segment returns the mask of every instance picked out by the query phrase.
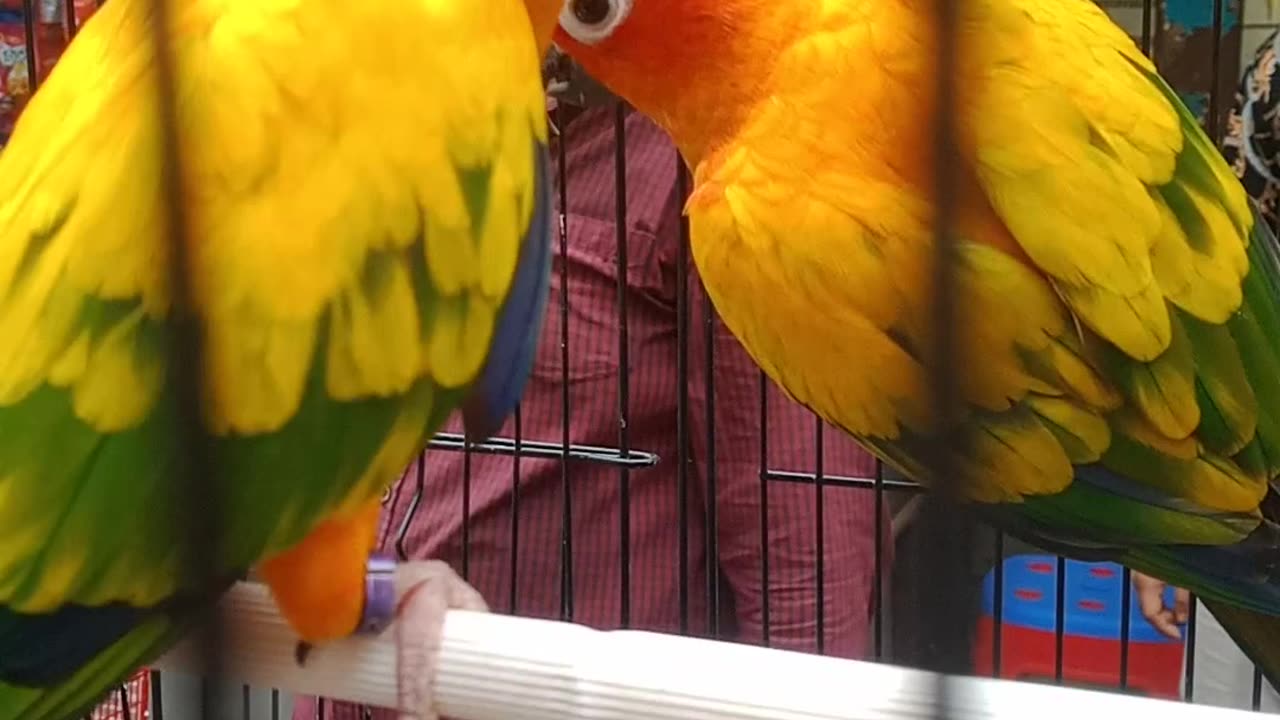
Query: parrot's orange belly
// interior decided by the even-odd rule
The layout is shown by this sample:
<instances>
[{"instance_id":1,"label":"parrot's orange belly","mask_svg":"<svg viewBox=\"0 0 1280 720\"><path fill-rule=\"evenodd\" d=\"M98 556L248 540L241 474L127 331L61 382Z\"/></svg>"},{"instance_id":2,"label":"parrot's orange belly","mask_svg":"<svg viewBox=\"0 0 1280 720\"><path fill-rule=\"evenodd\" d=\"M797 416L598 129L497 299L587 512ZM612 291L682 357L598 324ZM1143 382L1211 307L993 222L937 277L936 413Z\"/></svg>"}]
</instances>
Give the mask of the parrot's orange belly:
<instances>
[{"instance_id":1,"label":"parrot's orange belly","mask_svg":"<svg viewBox=\"0 0 1280 720\"><path fill-rule=\"evenodd\" d=\"M315 644L348 636L356 630L363 611L365 599L365 577L367 561L374 546L381 506L377 499L351 513L324 520L297 545L263 562L259 569L263 578L269 586L281 612L303 641Z\"/></svg>"}]
</instances>

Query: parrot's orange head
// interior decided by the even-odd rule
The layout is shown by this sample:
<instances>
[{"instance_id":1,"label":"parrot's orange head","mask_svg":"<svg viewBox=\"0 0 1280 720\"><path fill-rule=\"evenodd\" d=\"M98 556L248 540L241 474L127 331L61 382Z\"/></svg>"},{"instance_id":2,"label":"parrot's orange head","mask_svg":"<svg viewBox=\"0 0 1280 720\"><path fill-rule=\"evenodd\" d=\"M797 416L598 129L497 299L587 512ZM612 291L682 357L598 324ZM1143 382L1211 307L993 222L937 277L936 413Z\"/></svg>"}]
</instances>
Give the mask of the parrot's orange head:
<instances>
[{"instance_id":1,"label":"parrot's orange head","mask_svg":"<svg viewBox=\"0 0 1280 720\"><path fill-rule=\"evenodd\" d=\"M592 76L659 123L669 132L692 165L729 135L753 105L768 96L763 89L774 50L785 47L789 25L778 21L778 7L787 5L787 0L563 0L554 41Z\"/></svg>"}]
</instances>

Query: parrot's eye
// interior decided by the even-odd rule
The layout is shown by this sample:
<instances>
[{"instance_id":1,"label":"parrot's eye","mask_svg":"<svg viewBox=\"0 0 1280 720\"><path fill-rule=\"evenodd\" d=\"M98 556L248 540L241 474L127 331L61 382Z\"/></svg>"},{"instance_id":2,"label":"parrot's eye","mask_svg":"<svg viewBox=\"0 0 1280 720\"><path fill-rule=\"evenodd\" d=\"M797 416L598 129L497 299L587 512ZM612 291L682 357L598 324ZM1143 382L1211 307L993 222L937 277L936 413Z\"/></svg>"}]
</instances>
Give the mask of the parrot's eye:
<instances>
[{"instance_id":1,"label":"parrot's eye","mask_svg":"<svg viewBox=\"0 0 1280 720\"><path fill-rule=\"evenodd\" d=\"M609 37L613 32L627 17L630 12L633 0L566 0L558 21L565 32L578 41L587 45L593 45Z\"/></svg>"}]
</instances>

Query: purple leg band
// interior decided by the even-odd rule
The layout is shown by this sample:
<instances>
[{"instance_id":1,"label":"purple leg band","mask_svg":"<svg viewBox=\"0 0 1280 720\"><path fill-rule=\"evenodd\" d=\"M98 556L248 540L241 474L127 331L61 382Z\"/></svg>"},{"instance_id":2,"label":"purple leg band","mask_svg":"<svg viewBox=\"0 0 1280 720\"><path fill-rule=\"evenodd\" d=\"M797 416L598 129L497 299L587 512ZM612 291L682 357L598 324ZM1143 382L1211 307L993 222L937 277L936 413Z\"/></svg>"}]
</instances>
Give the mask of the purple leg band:
<instances>
[{"instance_id":1,"label":"purple leg band","mask_svg":"<svg viewBox=\"0 0 1280 720\"><path fill-rule=\"evenodd\" d=\"M370 556L367 565L365 588L365 603L357 634L371 635L380 633L394 617L396 600L395 579L396 561L389 556L375 555Z\"/></svg>"}]
</instances>

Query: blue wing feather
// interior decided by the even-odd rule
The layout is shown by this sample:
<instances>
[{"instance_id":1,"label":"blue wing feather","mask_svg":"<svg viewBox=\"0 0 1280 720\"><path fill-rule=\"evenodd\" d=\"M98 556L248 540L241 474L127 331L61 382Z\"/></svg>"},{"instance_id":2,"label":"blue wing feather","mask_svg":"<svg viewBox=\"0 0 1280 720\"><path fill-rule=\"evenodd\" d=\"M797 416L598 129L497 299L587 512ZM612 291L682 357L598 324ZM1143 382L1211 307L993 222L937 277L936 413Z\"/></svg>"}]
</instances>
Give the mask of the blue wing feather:
<instances>
[{"instance_id":1,"label":"blue wing feather","mask_svg":"<svg viewBox=\"0 0 1280 720\"><path fill-rule=\"evenodd\" d=\"M550 287L552 234L549 165L546 145L535 141L535 208L524 237L511 289L501 308L489 353L481 372L461 406L467 439L475 441L494 435L519 402L533 365L538 340L541 334Z\"/></svg>"}]
</instances>

